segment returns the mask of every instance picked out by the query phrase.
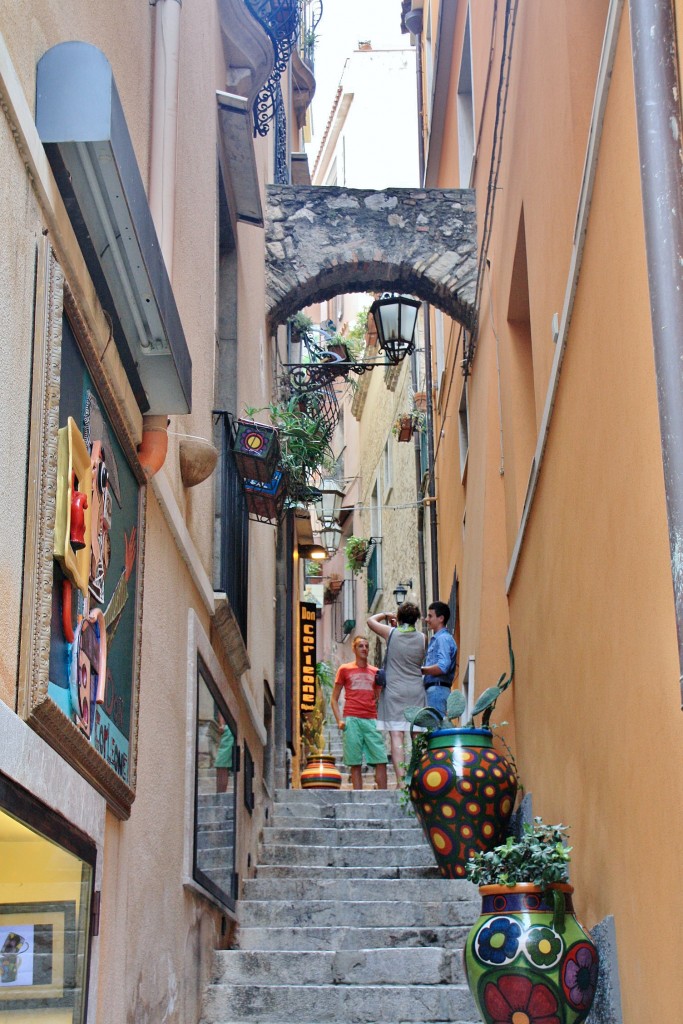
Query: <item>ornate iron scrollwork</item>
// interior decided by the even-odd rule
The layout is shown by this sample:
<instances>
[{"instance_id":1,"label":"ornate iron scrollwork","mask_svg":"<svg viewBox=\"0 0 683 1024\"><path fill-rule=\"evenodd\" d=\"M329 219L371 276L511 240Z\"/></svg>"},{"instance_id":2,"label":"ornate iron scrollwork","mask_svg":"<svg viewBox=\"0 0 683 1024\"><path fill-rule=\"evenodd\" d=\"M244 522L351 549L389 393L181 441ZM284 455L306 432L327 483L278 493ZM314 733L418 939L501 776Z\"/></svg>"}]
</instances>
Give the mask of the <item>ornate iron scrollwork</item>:
<instances>
[{"instance_id":1,"label":"ornate iron scrollwork","mask_svg":"<svg viewBox=\"0 0 683 1024\"><path fill-rule=\"evenodd\" d=\"M268 133L270 124L276 114L280 78L285 71L298 37L302 18L302 6L306 0L245 0L246 6L267 32L273 45L275 61L273 70L270 77L261 90L254 104L254 134L264 136Z\"/></svg>"}]
</instances>

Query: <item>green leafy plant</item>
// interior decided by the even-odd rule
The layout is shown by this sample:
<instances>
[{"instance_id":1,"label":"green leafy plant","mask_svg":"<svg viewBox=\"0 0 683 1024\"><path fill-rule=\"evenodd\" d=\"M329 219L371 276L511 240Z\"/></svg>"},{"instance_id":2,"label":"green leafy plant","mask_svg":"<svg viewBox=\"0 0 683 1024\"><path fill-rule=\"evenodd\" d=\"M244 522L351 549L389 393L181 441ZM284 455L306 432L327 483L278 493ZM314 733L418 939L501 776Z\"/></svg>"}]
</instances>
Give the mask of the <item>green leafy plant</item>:
<instances>
[{"instance_id":1,"label":"green leafy plant","mask_svg":"<svg viewBox=\"0 0 683 1024\"><path fill-rule=\"evenodd\" d=\"M268 412L272 425L277 428L280 445L280 466L285 474L288 494L296 496L310 487L311 479L322 470L331 470L334 463L334 456L331 446L331 431L329 425L317 411L314 401L303 406L299 396L295 396L281 403L273 402L261 409L245 408L245 414L250 417L264 411Z\"/></svg>"},{"instance_id":2,"label":"green leafy plant","mask_svg":"<svg viewBox=\"0 0 683 1024\"><path fill-rule=\"evenodd\" d=\"M554 929L561 932L564 928L564 895L552 886L569 882L568 869L572 848L564 844L568 834L568 827L561 824L547 825L537 816L532 825L524 824L521 839L510 835L505 843L490 851L475 853L466 866L467 879L478 885L499 885L512 887L521 883L528 883L542 888L547 899L554 904Z\"/></svg>"},{"instance_id":3,"label":"green leafy plant","mask_svg":"<svg viewBox=\"0 0 683 1024\"><path fill-rule=\"evenodd\" d=\"M343 340L346 345L352 359L356 360L360 358L366 346L367 327L370 307L368 306L360 310L357 315L354 324L343 337Z\"/></svg>"},{"instance_id":4,"label":"green leafy plant","mask_svg":"<svg viewBox=\"0 0 683 1024\"><path fill-rule=\"evenodd\" d=\"M326 661L319 661L316 665L316 700L314 708L303 717L301 734L306 758L320 756L325 751L325 725L328 701L333 687L333 678L332 667Z\"/></svg>"},{"instance_id":5,"label":"green leafy plant","mask_svg":"<svg viewBox=\"0 0 683 1024\"><path fill-rule=\"evenodd\" d=\"M345 545L345 559L347 568L358 573L365 563L367 556L370 544L368 539L352 535L348 539Z\"/></svg>"}]
</instances>

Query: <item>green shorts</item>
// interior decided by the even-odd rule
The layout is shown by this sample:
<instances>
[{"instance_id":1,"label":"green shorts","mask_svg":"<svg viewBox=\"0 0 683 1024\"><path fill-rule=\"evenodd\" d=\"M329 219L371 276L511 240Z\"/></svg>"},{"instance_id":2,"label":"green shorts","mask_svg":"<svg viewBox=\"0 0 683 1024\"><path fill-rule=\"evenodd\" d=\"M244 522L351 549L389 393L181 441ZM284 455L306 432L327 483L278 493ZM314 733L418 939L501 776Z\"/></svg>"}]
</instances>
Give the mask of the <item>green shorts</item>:
<instances>
[{"instance_id":1,"label":"green shorts","mask_svg":"<svg viewBox=\"0 0 683 1024\"><path fill-rule=\"evenodd\" d=\"M343 733L343 749L344 763L349 767L362 765L364 752L368 764L372 765L381 764L386 764L388 760L383 736L378 729L376 719L369 719L353 717L346 717Z\"/></svg>"}]
</instances>

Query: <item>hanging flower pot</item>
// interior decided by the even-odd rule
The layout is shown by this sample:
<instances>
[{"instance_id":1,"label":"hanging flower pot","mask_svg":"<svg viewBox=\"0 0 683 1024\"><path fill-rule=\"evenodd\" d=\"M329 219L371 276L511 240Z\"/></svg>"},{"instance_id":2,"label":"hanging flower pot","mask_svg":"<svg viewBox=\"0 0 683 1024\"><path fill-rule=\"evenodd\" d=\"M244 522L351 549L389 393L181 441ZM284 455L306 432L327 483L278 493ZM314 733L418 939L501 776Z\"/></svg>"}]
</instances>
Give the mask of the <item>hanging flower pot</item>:
<instances>
[{"instance_id":1,"label":"hanging flower pot","mask_svg":"<svg viewBox=\"0 0 683 1024\"><path fill-rule=\"evenodd\" d=\"M370 542L368 539L355 536L350 536L345 545L345 556L347 568L355 572L360 572L366 563L370 548Z\"/></svg>"},{"instance_id":2,"label":"hanging flower pot","mask_svg":"<svg viewBox=\"0 0 683 1024\"><path fill-rule=\"evenodd\" d=\"M269 483L262 483L257 480L248 480L244 486L244 490L249 516L260 522L275 523L279 522L283 509L286 496L286 490L282 471L276 471Z\"/></svg>"},{"instance_id":3,"label":"hanging flower pot","mask_svg":"<svg viewBox=\"0 0 683 1024\"><path fill-rule=\"evenodd\" d=\"M244 419L237 419L233 448L235 462L240 473L245 480L268 484L272 479L280 456L280 449L277 430L273 426Z\"/></svg>"},{"instance_id":4,"label":"hanging flower pot","mask_svg":"<svg viewBox=\"0 0 683 1024\"><path fill-rule=\"evenodd\" d=\"M413 397L415 408L418 412L426 412L427 404L427 395L425 390L420 392L416 392Z\"/></svg>"},{"instance_id":5,"label":"hanging flower pot","mask_svg":"<svg viewBox=\"0 0 683 1024\"><path fill-rule=\"evenodd\" d=\"M441 875L448 878L464 878L467 861L475 852L491 850L505 839L518 788L516 775L504 757L493 748L491 730L470 728L447 728L434 730L429 734L424 751L410 781L410 798L426 837L431 844Z\"/></svg>"},{"instance_id":6,"label":"hanging flower pot","mask_svg":"<svg viewBox=\"0 0 683 1024\"><path fill-rule=\"evenodd\" d=\"M321 754L308 758L306 766L301 773L300 779L301 789L341 789L342 776L336 765L336 760L334 756Z\"/></svg>"}]
</instances>

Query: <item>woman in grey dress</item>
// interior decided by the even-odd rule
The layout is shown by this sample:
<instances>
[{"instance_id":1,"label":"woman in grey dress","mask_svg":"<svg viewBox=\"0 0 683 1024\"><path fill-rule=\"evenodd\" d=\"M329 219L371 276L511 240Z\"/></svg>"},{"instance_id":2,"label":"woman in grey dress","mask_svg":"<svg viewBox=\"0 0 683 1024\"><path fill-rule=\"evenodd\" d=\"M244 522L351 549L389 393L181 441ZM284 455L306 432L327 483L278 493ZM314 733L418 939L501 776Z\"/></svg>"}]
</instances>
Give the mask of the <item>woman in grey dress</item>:
<instances>
[{"instance_id":1,"label":"woman in grey dress","mask_svg":"<svg viewBox=\"0 0 683 1024\"><path fill-rule=\"evenodd\" d=\"M425 635L417 630L415 624L420 618L420 610L415 604L405 603L399 607L395 616L382 612L373 615L367 621L368 628L388 642L386 661L386 686L379 699L378 712L378 728L390 731L391 757L397 780L397 789L403 782L402 764L406 759L404 745L405 737L410 727L404 716L404 708L411 706L425 706L425 691L421 668L424 658L426 642Z\"/></svg>"}]
</instances>

